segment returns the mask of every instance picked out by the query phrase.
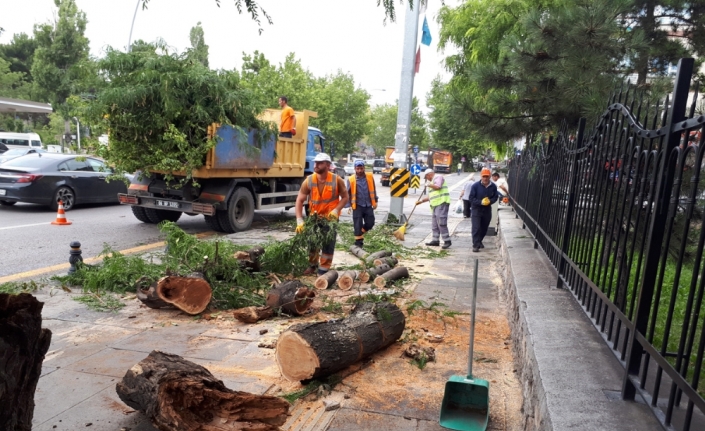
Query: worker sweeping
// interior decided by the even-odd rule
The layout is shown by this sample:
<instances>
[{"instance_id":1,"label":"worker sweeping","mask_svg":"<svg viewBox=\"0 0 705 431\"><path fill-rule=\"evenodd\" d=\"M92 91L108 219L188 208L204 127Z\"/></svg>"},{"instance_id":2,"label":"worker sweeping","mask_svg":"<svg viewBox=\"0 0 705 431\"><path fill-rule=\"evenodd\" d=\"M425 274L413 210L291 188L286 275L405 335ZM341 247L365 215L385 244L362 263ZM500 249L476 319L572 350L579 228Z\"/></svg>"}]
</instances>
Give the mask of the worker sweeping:
<instances>
[{"instance_id":1,"label":"worker sweeping","mask_svg":"<svg viewBox=\"0 0 705 431\"><path fill-rule=\"evenodd\" d=\"M470 189L471 216L472 226L473 252L477 252L484 247L483 240L488 230L492 215L491 205L495 203L499 196L496 185L490 179L491 171L484 167L481 172L481 180L474 183Z\"/></svg>"},{"instance_id":2,"label":"worker sweeping","mask_svg":"<svg viewBox=\"0 0 705 431\"><path fill-rule=\"evenodd\" d=\"M364 235L372 229L375 223L375 218L374 209L376 209L378 200L373 174L365 171L365 164L363 160L356 160L354 163L355 174L348 179L348 188L349 202L352 210L353 226L354 230L355 246L363 248L364 242Z\"/></svg>"},{"instance_id":3,"label":"worker sweeping","mask_svg":"<svg viewBox=\"0 0 705 431\"><path fill-rule=\"evenodd\" d=\"M330 171L331 161L330 157L324 153L319 153L314 159L314 173L306 178L301 186L296 202L295 209L297 221L296 234L303 233L304 228L303 207L305 201L309 199L309 215L337 223L341 209L348 203L348 194L344 180ZM330 270L333 260L336 241L336 235L332 234L332 239L319 250L317 246L312 246L309 251L309 267L305 270L304 275L311 275L317 273L321 276ZM335 230L334 223L317 223L316 226L323 234L327 234L332 225Z\"/></svg>"},{"instance_id":4,"label":"worker sweeping","mask_svg":"<svg viewBox=\"0 0 705 431\"><path fill-rule=\"evenodd\" d=\"M432 220L432 230L433 236L432 241L425 244L428 246L440 246L440 237L444 242L441 248L448 249L451 245L450 235L447 225L448 214L451 201L450 194L445 178L441 175L436 175L433 169L427 169L424 173L424 177L426 181L426 187L430 190L427 197L417 201L416 205L429 201L433 215Z\"/></svg>"}]
</instances>

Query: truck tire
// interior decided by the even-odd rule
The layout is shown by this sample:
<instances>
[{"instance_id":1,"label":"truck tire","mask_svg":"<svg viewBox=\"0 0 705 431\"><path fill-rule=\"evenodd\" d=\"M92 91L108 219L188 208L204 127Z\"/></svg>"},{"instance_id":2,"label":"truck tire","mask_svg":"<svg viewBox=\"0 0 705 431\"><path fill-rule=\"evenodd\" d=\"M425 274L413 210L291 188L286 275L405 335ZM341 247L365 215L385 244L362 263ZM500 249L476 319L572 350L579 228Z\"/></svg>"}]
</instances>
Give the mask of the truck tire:
<instances>
[{"instance_id":1,"label":"truck tire","mask_svg":"<svg viewBox=\"0 0 705 431\"><path fill-rule=\"evenodd\" d=\"M212 216L204 215L205 220L208 226L213 230L217 232L222 232L223 230L219 223L217 215Z\"/></svg>"},{"instance_id":2,"label":"truck tire","mask_svg":"<svg viewBox=\"0 0 705 431\"><path fill-rule=\"evenodd\" d=\"M152 223L145 213L145 208L137 206L132 206L131 208L134 216L140 221L146 223Z\"/></svg>"},{"instance_id":3,"label":"truck tire","mask_svg":"<svg viewBox=\"0 0 705 431\"><path fill-rule=\"evenodd\" d=\"M180 218L182 213L180 212L164 210L160 210L151 208L143 208L146 216L149 221L147 223L157 224L161 222L166 220L170 221L175 222Z\"/></svg>"},{"instance_id":4,"label":"truck tire","mask_svg":"<svg viewBox=\"0 0 705 431\"><path fill-rule=\"evenodd\" d=\"M255 205L253 197L249 190L243 187L238 187L228 201L228 206L226 211L218 211L217 214L220 225L224 232L233 233L248 230L250 227L254 218Z\"/></svg>"},{"instance_id":5,"label":"truck tire","mask_svg":"<svg viewBox=\"0 0 705 431\"><path fill-rule=\"evenodd\" d=\"M179 220L183 213L178 211L160 210L156 210L160 215L162 221L167 221L176 222Z\"/></svg>"}]
</instances>

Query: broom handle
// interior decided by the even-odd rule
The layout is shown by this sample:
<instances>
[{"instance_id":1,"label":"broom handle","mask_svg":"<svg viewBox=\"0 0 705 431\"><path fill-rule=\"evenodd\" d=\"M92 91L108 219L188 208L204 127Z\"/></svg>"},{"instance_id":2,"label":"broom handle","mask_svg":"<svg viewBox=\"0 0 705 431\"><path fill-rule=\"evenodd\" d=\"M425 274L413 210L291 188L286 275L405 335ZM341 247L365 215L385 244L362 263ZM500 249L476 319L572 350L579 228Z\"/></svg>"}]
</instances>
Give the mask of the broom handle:
<instances>
[{"instance_id":1,"label":"broom handle","mask_svg":"<svg viewBox=\"0 0 705 431\"><path fill-rule=\"evenodd\" d=\"M408 218L407 217L407 222L404 224L408 224L408 222L413 214L415 210L415 208L419 205L415 205L412 209L412 210ZM425 193L426 191L426 186L425 186L421 194L417 200L417 204L419 202Z\"/></svg>"},{"instance_id":2,"label":"broom handle","mask_svg":"<svg viewBox=\"0 0 705 431\"><path fill-rule=\"evenodd\" d=\"M477 284L478 272L479 260L475 258L474 262L473 283L473 292L471 310L471 322L470 331L469 348L468 371L468 379L472 379L472 372L474 340L475 324L476 303L477 295Z\"/></svg>"}]
</instances>

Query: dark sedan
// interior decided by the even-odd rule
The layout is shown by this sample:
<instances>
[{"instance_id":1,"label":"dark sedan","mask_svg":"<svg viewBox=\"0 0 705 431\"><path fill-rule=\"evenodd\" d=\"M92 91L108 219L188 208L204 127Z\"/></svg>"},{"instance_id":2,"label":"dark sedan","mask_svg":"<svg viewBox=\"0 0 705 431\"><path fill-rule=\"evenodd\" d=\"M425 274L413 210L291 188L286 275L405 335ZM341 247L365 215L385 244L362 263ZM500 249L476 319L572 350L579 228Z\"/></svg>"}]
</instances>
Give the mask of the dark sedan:
<instances>
[{"instance_id":1,"label":"dark sedan","mask_svg":"<svg viewBox=\"0 0 705 431\"><path fill-rule=\"evenodd\" d=\"M58 206L58 199L62 201L65 210L71 210L76 204L109 202L118 203L117 193L127 193L127 185L120 180L107 181L106 177L110 174L110 170L103 161L91 157L50 153L30 154L13 159L0 165L0 205L8 206L20 202L48 205L55 211Z\"/></svg>"}]
</instances>

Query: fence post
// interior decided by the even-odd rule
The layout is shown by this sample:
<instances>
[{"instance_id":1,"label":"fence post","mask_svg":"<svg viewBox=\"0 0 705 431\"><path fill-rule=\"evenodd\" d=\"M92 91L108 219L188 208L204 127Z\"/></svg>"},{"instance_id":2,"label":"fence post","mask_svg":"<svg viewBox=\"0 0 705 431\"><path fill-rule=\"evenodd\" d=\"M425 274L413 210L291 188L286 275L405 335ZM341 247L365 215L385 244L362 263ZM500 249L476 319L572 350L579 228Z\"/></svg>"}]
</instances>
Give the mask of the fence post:
<instances>
[{"instance_id":1,"label":"fence post","mask_svg":"<svg viewBox=\"0 0 705 431\"><path fill-rule=\"evenodd\" d=\"M634 323L634 330L630 332L626 362L626 372L624 376L622 388L622 398L626 400L634 400L636 393L636 387L632 381L630 376L638 376L641 366L642 357L644 349L640 343L636 341L636 333L646 334L662 247L669 204L675 173L675 166L668 163L669 155L678 144L680 140L680 133L671 133L676 124L686 119L686 110L694 63L693 58L681 58L678 64L678 70L675 81L672 101L666 124L668 134L664 140L664 145L660 148L661 158L658 167L656 189L654 196L654 212L649 225L646 247L646 258L642 275Z\"/></svg>"},{"instance_id":2,"label":"fence post","mask_svg":"<svg viewBox=\"0 0 705 431\"><path fill-rule=\"evenodd\" d=\"M572 224L574 216L575 198L577 184L578 156L577 150L579 150L583 147L584 133L586 122L586 118L580 118L575 151L572 155L571 170L571 176L569 186L569 190L566 213L566 219L561 239L561 254L558 267L557 288L562 289L564 284L562 275L564 274L566 261L564 255L567 254L570 243L569 232L571 232Z\"/></svg>"},{"instance_id":3,"label":"fence post","mask_svg":"<svg viewBox=\"0 0 705 431\"><path fill-rule=\"evenodd\" d=\"M538 238L540 223L543 196L545 176L545 169L540 169L539 192L539 196L538 207L535 218L536 228L534 234L534 243L533 248L538 249ZM553 136L549 136L546 152L549 153L551 152L553 144ZM543 159L542 161L539 163L543 163Z\"/></svg>"}]
</instances>

